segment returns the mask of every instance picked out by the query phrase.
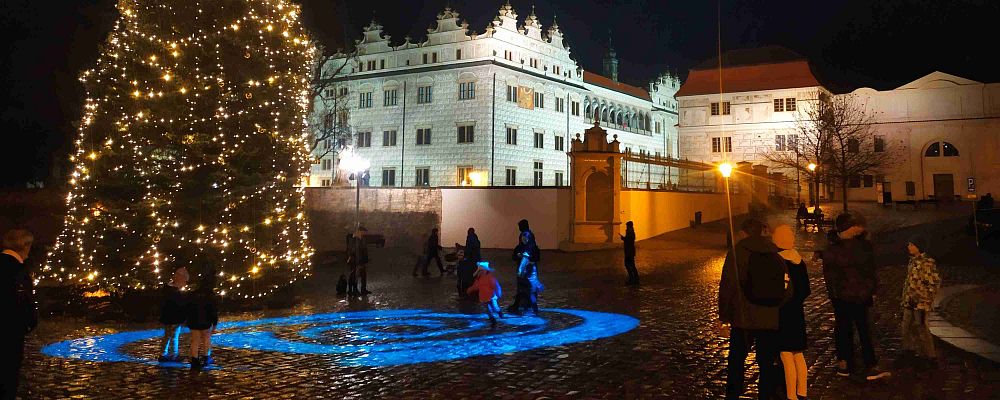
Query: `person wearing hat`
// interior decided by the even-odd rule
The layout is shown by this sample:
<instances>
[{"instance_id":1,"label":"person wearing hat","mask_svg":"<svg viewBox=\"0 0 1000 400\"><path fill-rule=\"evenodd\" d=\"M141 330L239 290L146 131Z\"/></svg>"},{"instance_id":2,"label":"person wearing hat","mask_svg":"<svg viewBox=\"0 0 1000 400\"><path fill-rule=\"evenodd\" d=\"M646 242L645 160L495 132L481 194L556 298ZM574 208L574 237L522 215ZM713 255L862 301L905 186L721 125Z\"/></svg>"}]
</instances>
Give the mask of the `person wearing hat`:
<instances>
[{"instance_id":1,"label":"person wearing hat","mask_svg":"<svg viewBox=\"0 0 1000 400\"><path fill-rule=\"evenodd\" d=\"M866 238L865 221L861 216L842 212L835 220L836 231L829 234L829 246L819 254L823 264L823 273L827 289L834 311L835 327L834 332L837 357L837 375L846 377L854 372L854 331L857 330L865 368L863 372L866 379L870 381L888 377L890 373L879 368L873 344L870 317L870 310L874 302L877 285L873 244Z\"/></svg>"},{"instance_id":2,"label":"person wearing hat","mask_svg":"<svg viewBox=\"0 0 1000 400\"><path fill-rule=\"evenodd\" d=\"M927 319L927 313L931 311L933 306L933 301L941 285L941 280L935 260L926 254L927 242L925 238L917 236L910 239L907 246L909 257L907 269L907 275L904 285L901 300L903 315L901 326L904 358L912 358L916 356L915 361L920 361L930 367L936 366L936 354Z\"/></svg>"},{"instance_id":3,"label":"person wearing hat","mask_svg":"<svg viewBox=\"0 0 1000 400\"><path fill-rule=\"evenodd\" d=\"M795 248L795 236L792 228L788 225L780 225L773 230L772 241L782 251L778 253L785 261L788 274L785 278L792 283L792 296L788 301L781 305L779 312L778 344L780 352L780 357L784 371L786 398L792 400L804 399L807 395L807 368L803 353L807 347L806 327L803 302L811 293L805 261Z\"/></svg>"},{"instance_id":4,"label":"person wearing hat","mask_svg":"<svg viewBox=\"0 0 1000 400\"><path fill-rule=\"evenodd\" d=\"M473 284L467 290L468 295L478 292L478 299L480 303L484 305L488 317L494 329L497 322L494 313L503 319L503 313L498 304L498 300L502 295L502 290L500 284L493 274L488 262L478 262L475 274L476 278Z\"/></svg>"}]
</instances>

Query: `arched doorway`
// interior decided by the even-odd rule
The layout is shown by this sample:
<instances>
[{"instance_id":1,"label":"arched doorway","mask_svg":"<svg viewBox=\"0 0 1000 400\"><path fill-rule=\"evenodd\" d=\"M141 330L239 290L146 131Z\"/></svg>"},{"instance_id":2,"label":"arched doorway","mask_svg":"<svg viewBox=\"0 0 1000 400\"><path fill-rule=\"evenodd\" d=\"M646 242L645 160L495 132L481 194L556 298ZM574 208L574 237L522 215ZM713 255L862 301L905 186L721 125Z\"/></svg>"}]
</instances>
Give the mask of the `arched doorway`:
<instances>
[{"instance_id":1,"label":"arched doorway","mask_svg":"<svg viewBox=\"0 0 1000 400\"><path fill-rule=\"evenodd\" d=\"M961 170L960 151L956 146L949 142L936 140L929 143L925 148L923 154L924 178L925 186L929 183L932 190L927 194L937 200L950 201L954 199L955 193L955 172Z\"/></svg>"},{"instance_id":2,"label":"arched doorway","mask_svg":"<svg viewBox=\"0 0 1000 400\"><path fill-rule=\"evenodd\" d=\"M612 210L614 201L613 196L610 177L604 172L598 171L591 174L586 180L586 213L585 217L587 221L610 221L613 219Z\"/></svg>"}]
</instances>

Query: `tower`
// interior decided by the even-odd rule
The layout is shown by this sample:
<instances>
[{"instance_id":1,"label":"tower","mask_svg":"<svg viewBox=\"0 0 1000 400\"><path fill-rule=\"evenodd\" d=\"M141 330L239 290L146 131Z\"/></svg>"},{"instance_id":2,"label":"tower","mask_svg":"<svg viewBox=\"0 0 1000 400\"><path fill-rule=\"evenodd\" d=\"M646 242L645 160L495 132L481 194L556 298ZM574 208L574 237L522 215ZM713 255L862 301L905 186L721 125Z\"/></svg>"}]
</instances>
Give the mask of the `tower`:
<instances>
[{"instance_id":1,"label":"tower","mask_svg":"<svg viewBox=\"0 0 1000 400\"><path fill-rule=\"evenodd\" d=\"M603 75L612 79L613 81L618 82L618 60L611 41L611 34L609 29L609 36L608 49L603 60Z\"/></svg>"}]
</instances>

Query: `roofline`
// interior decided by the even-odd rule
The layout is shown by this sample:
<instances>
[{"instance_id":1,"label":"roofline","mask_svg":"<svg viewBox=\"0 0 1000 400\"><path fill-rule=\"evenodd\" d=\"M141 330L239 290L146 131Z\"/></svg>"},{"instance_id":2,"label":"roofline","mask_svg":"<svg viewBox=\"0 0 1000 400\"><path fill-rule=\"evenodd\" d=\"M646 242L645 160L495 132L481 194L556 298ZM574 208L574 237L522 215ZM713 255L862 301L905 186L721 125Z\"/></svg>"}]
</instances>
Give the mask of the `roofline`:
<instances>
[{"instance_id":1,"label":"roofline","mask_svg":"<svg viewBox=\"0 0 1000 400\"><path fill-rule=\"evenodd\" d=\"M799 86L779 87L763 89L748 91L733 91L713 92L692 94L688 94L681 96L674 95L674 98L700 96L710 95L729 94L736 94L757 92L773 90L801 89L818 88L825 90L828 92L833 93L828 89L821 84L814 86Z\"/></svg>"},{"instance_id":2,"label":"roofline","mask_svg":"<svg viewBox=\"0 0 1000 400\"><path fill-rule=\"evenodd\" d=\"M775 62L764 62L752 63L733 65L728 66L724 64L722 65L722 69L733 68L747 67L765 65L777 65L784 64L801 62L805 62L811 65L808 59L803 57L804 58L792 59L783 61ZM690 68L689 71L701 71L718 70L719 68L717 65L716 67L706 68Z\"/></svg>"},{"instance_id":3,"label":"roofline","mask_svg":"<svg viewBox=\"0 0 1000 400\"><path fill-rule=\"evenodd\" d=\"M483 60L474 60L462 62L456 62L423 67L424 66L399 70L399 69L359 75L358 73L337 77L322 79L320 83L353 81L363 79L387 77L438 71L455 68L461 68L491 65L505 68L517 72L523 73L552 82L588 91L590 90L583 85L573 81L562 80L530 70L520 69L492 59L487 59Z\"/></svg>"}]
</instances>

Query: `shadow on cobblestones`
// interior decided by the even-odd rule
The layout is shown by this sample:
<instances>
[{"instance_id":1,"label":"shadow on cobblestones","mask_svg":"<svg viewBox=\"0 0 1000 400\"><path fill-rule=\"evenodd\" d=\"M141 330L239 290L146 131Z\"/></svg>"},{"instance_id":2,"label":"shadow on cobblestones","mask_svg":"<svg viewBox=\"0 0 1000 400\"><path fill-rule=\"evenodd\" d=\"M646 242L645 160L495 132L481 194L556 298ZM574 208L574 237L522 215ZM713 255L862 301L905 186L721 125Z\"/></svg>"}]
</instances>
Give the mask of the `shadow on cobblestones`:
<instances>
[{"instance_id":1,"label":"shadow on cobblestones","mask_svg":"<svg viewBox=\"0 0 1000 400\"><path fill-rule=\"evenodd\" d=\"M627 314L641 321L637 329L609 338L510 353L439 362L380 367L343 366L334 356L296 354L217 348L214 355L221 368L199 373L132 363L98 363L41 356L38 349L45 344L78 337L157 328L153 325L114 322L94 323L66 317L48 317L29 341L22 394L29 398L293 398L419 398L424 399L495 398L617 398L720 399L725 379L726 343L715 331L716 292L725 246L726 225L715 223L671 233L639 243L637 263L644 284L637 288L625 288L621 251L577 253L545 252L540 270L546 289L540 301L543 306ZM806 354L811 376L810 399L1000 399L1000 375L996 366L952 348L941 346L942 367L936 372L918 372L904 366L894 370L894 377L871 385L838 378L833 372L832 310L826 297L819 264L809 263L813 294L806 303L810 347ZM334 262L317 267L316 275L298 288L296 302L289 308L227 313L223 319L229 321L331 312L420 308L443 312L480 312L476 305L457 302L454 277L413 278L410 274L415 255L392 249L372 249L368 297L347 299L334 296L334 283L345 267ZM962 231L963 219L952 218L914 227L894 222L876 235L881 285L875 311L878 352L885 366L894 365L893 354L899 347L899 294L906 267L901 242L917 231L934 236L933 250L940 262L946 283L1000 282L989 266L997 265L996 260L975 251ZM508 250L484 250L484 256L493 262L510 302L514 287L514 270ZM800 232L803 253L823 245L823 234ZM154 343L140 343L135 351L154 351ZM774 215L777 221L791 221L791 214ZM749 373L757 374L750 359ZM908 213L893 220L913 218ZM336 332L325 333L336 341Z\"/></svg>"}]
</instances>

